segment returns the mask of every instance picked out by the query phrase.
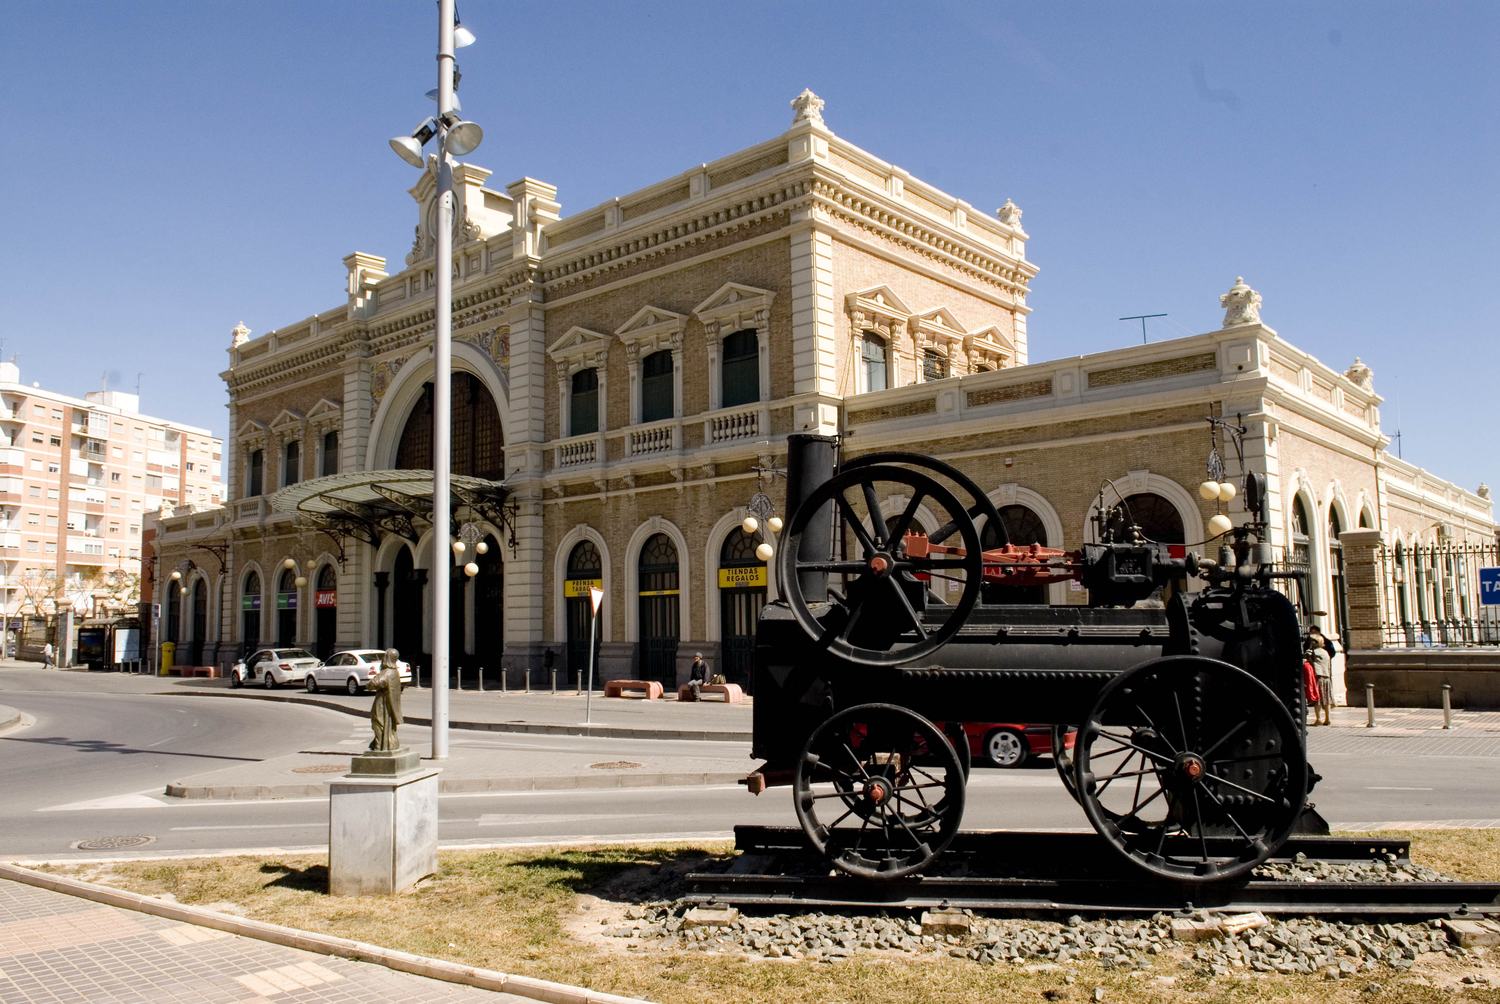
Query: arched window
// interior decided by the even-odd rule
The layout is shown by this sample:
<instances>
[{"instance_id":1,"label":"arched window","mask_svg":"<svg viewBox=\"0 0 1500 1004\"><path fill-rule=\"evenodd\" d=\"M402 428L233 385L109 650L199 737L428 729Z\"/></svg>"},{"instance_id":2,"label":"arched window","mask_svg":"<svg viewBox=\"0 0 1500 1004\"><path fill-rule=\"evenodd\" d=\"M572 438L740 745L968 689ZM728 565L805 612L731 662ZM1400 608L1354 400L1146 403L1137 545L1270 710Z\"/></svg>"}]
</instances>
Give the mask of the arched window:
<instances>
[{"instance_id":1,"label":"arched window","mask_svg":"<svg viewBox=\"0 0 1500 1004\"><path fill-rule=\"evenodd\" d=\"M945 379L949 374L949 361L947 356L939 350L934 348L927 348L922 351L922 372L924 382Z\"/></svg>"},{"instance_id":2,"label":"arched window","mask_svg":"<svg viewBox=\"0 0 1500 1004\"><path fill-rule=\"evenodd\" d=\"M1394 563L1393 584L1397 602L1398 621L1405 635L1405 642L1408 647L1414 645L1415 639L1412 626L1408 591L1406 551L1403 541L1397 540L1394 550Z\"/></svg>"},{"instance_id":3,"label":"arched window","mask_svg":"<svg viewBox=\"0 0 1500 1004\"><path fill-rule=\"evenodd\" d=\"M249 452L247 466L247 479L245 497L254 497L262 495L264 491L264 450L256 449Z\"/></svg>"},{"instance_id":4,"label":"arched window","mask_svg":"<svg viewBox=\"0 0 1500 1004\"><path fill-rule=\"evenodd\" d=\"M1028 506L1015 504L999 507L998 512L1005 530L1006 541L1011 545L1022 546L1032 544L1047 545L1045 526L1040 516ZM1009 586L985 582L982 586L981 598L985 604L1038 604L1046 602L1046 586ZM980 533L983 548L999 547L1000 537L996 527L986 524Z\"/></svg>"},{"instance_id":5,"label":"arched window","mask_svg":"<svg viewBox=\"0 0 1500 1004\"><path fill-rule=\"evenodd\" d=\"M599 428L598 413L599 385L599 376L597 368L587 368L573 374L570 383L569 406L569 436L597 433Z\"/></svg>"},{"instance_id":6,"label":"arched window","mask_svg":"<svg viewBox=\"0 0 1500 1004\"><path fill-rule=\"evenodd\" d=\"M1294 497L1292 511L1291 544L1287 560L1293 569L1301 572L1303 577L1291 580L1296 585L1295 601L1304 624L1310 623L1312 607L1311 602L1311 550L1308 529L1310 523L1301 495Z\"/></svg>"},{"instance_id":7,"label":"arched window","mask_svg":"<svg viewBox=\"0 0 1500 1004\"><path fill-rule=\"evenodd\" d=\"M314 598L315 620L315 654L324 659L328 658L334 650L336 643L337 617L337 577L332 565L325 564L320 570L317 577Z\"/></svg>"},{"instance_id":8,"label":"arched window","mask_svg":"<svg viewBox=\"0 0 1500 1004\"><path fill-rule=\"evenodd\" d=\"M339 434L337 430L332 430L325 433L322 438L321 461L319 473L321 477L338 473L339 463Z\"/></svg>"},{"instance_id":9,"label":"arched window","mask_svg":"<svg viewBox=\"0 0 1500 1004\"><path fill-rule=\"evenodd\" d=\"M262 600L261 582L258 574L253 571L247 575L242 588L241 603L241 653L246 655L259 644Z\"/></svg>"},{"instance_id":10,"label":"arched window","mask_svg":"<svg viewBox=\"0 0 1500 1004\"><path fill-rule=\"evenodd\" d=\"M294 440L286 443L284 447L282 487L298 484L301 478L301 468L300 441Z\"/></svg>"},{"instance_id":11,"label":"arched window","mask_svg":"<svg viewBox=\"0 0 1500 1004\"><path fill-rule=\"evenodd\" d=\"M601 554L593 541L585 539L574 545L567 558L565 580L563 585L566 611L566 666L570 683L574 684L586 678L589 656L591 649L591 633L596 629L590 594L592 588L603 588ZM601 603L599 617L606 616L605 606Z\"/></svg>"},{"instance_id":12,"label":"arched window","mask_svg":"<svg viewBox=\"0 0 1500 1004\"><path fill-rule=\"evenodd\" d=\"M656 533L647 540L640 553L638 565L638 605L641 678L661 681L669 690L676 687L676 657L679 627L679 570L677 549L667 534Z\"/></svg>"},{"instance_id":13,"label":"arched window","mask_svg":"<svg viewBox=\"0 0 1500 1004\"><path fill-rule=\"evenodd\" d=\"M1124 501L1128 519L1138 526L1143 537L1148 541L1171 544L1184 544L1186 540L1182 519L1177 507L1164 497L1153 492L1143 492L1127 496Z\"/></svg>"},{"instance_id":14,"label":"arched window","mask_svg":"<svg viewBox=\"0 0 1500 1004\"><path fill-rule=\"evenodd\" d=\"M885 390L889 385L887 343L885 339L875 333L866 331L861 338L861 370L863 377L863 390L868 391Z\"/></svg>"},{"instance_id":15,"label":"arched window","mask_svg":"<svg viewBox=\"0 0 1500 1004\"><path fill-rule=\"evenodd\" d=\"M451 385L451 473L501 481L505 477L502 428L497 406L484 384L471 373L453 373ZM396 467L408 469L432 469L432 449L433 388L430 383L425 386L404 427L397 451Z\"/></svg>"},{"instance_id":16,"label":"arched window","mask_svg":"<svg viewBox=\"0 0 1500 1004\"><path fill-rule=\"evenodd\" d=\"M646 356L641 363L641 422L646 423L672 418L675 412L674 377L672 351L662 350Z\"/></svg>"},{"instance_id":17,"label":"arched window","mask_svg":"<svg viewBox=\"0 0 1500 1004\"><path fill-rule=\"evenodd\" d=\"M758 336L754 329L733 332L723 339L721 369L722 407L730 407L760 401Z\"/></svg>"}]
</instances>

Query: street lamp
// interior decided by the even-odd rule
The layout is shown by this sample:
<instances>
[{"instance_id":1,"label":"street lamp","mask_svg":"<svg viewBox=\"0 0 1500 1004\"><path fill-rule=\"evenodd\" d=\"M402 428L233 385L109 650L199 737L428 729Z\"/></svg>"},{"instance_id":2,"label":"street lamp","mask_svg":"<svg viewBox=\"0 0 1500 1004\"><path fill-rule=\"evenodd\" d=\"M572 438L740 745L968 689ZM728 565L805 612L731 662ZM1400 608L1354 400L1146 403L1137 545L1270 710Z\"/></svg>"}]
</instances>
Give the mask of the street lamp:
<instances>
[{"instance_id":1,"label":"street lamp","mask_svg":"<svg viewBox=\"0 0 1500 1004\"><path fill-rule=\"evenodd\" d=\"M436 137L437 202L434 273L435 286L433 410L433 543L432 568L447 568L452 515L450 503L451 377L451 307L453 200L452 156L463 156L478 147L484 135L478 125L459 119L456 113L454 48L475 41L468 29L459 32L454 0L439 0L437 116L420 124L412 135L391 140L391 148L407 162L425 169L421 151L424 144ZM432 758L443 761L448 755L449 576L438 573L431 583L432 615Z\"/></svg>"}]
</instances>

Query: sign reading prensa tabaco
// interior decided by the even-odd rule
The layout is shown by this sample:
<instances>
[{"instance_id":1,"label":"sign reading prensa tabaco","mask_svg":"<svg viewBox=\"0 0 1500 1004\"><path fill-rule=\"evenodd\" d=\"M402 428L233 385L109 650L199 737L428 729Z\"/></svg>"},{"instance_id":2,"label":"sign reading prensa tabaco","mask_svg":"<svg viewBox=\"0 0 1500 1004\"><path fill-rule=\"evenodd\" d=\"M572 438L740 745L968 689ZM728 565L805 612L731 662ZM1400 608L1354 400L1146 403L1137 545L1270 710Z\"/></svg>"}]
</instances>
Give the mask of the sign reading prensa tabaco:
<instances>
[{"instance_id":1,"label":"sign reading prensa tabaco","mask_svg":"<svg viewBox=\"0 0 1500 1004\"><path fill-rule=\"evenodd\" d=\"M582 578L564 580L564 594L566 598L589 598L591 589L602 589L602 579L598 578L587 579Z\"/></svg>"},{"instance_id":2,"label":"sign reading prensa tabaco","mask_svg":"<svg viewBox=\"0 0 1500 1004\"><path fill-rule=\"evenodd\" d=\"M1479 575L1480 599L1481 605L1500 605L1500 567L1488 567L1478 569Z\"/></svg>"}]
</instances>

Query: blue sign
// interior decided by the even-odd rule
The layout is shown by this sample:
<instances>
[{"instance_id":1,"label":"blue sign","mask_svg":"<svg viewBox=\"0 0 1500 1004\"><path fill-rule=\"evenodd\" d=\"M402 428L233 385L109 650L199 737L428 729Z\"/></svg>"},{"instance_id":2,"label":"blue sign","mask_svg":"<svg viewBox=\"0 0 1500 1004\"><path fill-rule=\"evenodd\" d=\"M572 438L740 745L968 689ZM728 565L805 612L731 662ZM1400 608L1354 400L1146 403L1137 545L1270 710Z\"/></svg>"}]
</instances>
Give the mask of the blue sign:
<instances>
[{"instance_id":1,"label":"blue sign","mask_svg":"<svg viewBox=\"0 0 1500 1004\"><path fill-rule=\"evenodd\" d=\"M1480 601L1482 605L1500 605L1500 567L1479 568Z\"/></svg>"}]
</instances>

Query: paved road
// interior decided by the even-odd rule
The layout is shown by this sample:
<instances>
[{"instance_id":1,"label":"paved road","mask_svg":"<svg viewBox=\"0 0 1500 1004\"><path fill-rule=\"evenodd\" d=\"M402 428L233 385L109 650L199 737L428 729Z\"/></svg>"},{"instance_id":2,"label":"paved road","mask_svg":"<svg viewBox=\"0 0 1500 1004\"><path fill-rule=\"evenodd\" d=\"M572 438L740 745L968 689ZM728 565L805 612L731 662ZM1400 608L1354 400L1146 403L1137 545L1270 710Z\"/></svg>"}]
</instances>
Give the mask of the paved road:
<instances>
[{"instance_id":1,"label":"paved road","mask_svg":"<svg viewBox=\"0 0 1500 1004\"><path fill-rule=\"evenodd\" d=\"M362 720L325 709L252 699L155 696L162 684L113 676L0 669L0 704L19 706L38 719L35 725L0 736L0 851L10 856L67 857L136 850L161 854L270 848L322 850L326 846L327 802L323 795L261 801L179 800L161 796L167 782L268 769L272 758L300 750L357 750L367 736ZM1326 779L1312 797L1336 827L1413 823L1500 824L1491 785L1500 752L1500 722L1444 733L1430 729L1432 714L1383 713L1387 727L1372 733L1356 727L1356 711L1340 711L1348 727L1311 730L1312 761ZM754 798L735 785L719 783L664 787L512 792L450 792L441 797L440 835L445 845L549 842L681 836L726 838L736 823L794 824L789 792L778 788ZM650 769L713 761L725 775L749 767L748 744L454 731L453 754L495 764L491 774L544 771L559 763L598 782L594 764L640 763ZM1085 827L1082 813L1063 792L1051 768L1044 765L1017 771L976 770L968 790L967 827ZM690 710L614 701L612 713L681 724ZM403 739L420 750L430 742L425 728L402 729ZM558 700L512 697L569 717ZM303 777L315 785L329 775L315 772ZM739 710L720 708L692 712L712 715Z\"/></svg>"}]
</instances>

